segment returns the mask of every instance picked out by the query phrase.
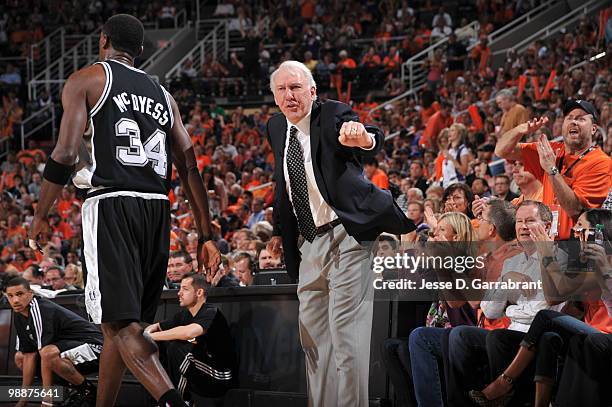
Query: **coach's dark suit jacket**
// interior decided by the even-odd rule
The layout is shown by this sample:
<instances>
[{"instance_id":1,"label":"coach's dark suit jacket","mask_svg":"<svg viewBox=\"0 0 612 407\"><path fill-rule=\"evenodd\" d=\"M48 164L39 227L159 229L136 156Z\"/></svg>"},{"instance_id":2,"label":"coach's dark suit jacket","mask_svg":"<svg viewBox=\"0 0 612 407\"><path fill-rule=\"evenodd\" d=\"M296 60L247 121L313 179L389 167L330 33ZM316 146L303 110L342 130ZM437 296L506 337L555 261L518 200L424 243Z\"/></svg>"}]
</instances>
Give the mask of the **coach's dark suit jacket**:
<instances>
[{"instance_id":1,"label":"coach's dark suit jacket","mask_svg":"<svg viewBox=\"0 0 612 407\"><path fill-rule=\"evenodd\" d=\"M381 130L373 126L366 126L367 131L374 134L376 138L376 147L370 151L341 145L338 140L340 127L345 121L358 121L358 117L348 105L335 101L321 103L315 101L312 108L310 127L310 138L313 167L317 186L327 204L331 206L350 235L360 242L375 240L381 232L397 234L407 233L415 229L413 222L407 218L395 203L389 191L383 191L371 183L363 174L361 158L367 156L373 156L383 148L384 136ZM299 271L300 255L298 247L299 227L287 191L283 170L283 155L285 148L287 129L287 120L283 114L277 114L270 118L267 125L267 136L274 154L275 166L274 235L282 236L285 264L290 277L296 279Z\"/></svg>"}]
</instances>

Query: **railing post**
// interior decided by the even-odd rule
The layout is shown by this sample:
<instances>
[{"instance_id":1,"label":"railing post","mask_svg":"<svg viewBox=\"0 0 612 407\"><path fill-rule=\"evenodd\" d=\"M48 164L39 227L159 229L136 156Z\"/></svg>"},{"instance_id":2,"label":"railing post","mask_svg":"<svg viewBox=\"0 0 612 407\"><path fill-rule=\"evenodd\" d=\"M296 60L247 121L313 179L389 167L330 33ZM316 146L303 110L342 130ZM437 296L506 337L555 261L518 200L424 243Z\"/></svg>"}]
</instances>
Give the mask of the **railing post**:
<instances>
[{"instance_id":1,"label":"railing post","mask_svg":"<svg viewBox=\"0 0 612 407\"><path fill-rule=\"evenodd\" d=\"M51 111L51 115L52 121L51 123L52 127L52 137L53 145L55 145L56 141L56 125L55 118L56 120L55 113L55 109L53 104L52 103L49 107Z\"/></svg>"},{"instance_id":2,"label":"railing post","mask_svg":"<svg viewBox=\"0 0 612 407\"><path fill-rule=\"evenodd\" d=\"M222 23L224 24L225 34L225 48L224 57L227 61L228 58L229 50L229 32L227 20Z\"/></svg>"},{"instance_id":3,"label":"railing post","mask_svg":"<svg viewBox=\"0 0 612 407\"><path fill-rule=\"evenodd\" d=\"M216 28L213 32L213 53L212 51L213 57L216 61L217 59L217 32Z\"/></svg>"},{"instance_id":4,"label":"railing post","mask_svg":"<svg viewBox=\"0 0 612 407\"><path fill-rule=\"evenodd\" d=\"M25 148L25 131L23 121L21 124L21 149L24 150Z\"/></svg>"}]
</instances>

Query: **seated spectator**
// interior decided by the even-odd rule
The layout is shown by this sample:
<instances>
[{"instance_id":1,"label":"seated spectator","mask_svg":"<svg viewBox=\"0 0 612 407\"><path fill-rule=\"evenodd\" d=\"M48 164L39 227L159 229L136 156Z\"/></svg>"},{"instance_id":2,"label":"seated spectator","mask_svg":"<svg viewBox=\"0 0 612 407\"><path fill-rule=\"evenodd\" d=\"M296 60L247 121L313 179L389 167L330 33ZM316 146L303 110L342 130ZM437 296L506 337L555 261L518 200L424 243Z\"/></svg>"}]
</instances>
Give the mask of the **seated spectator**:
<instances>
[{"instance_id":1,"label":"seated spectator","mask_svg":"<svg viewBox=\"0 0 612 407\"><path fill-rule=\"evenodd\" d=\"M364 172L367 178L375 185L382 189L389 189L389 180L387 174L379 166L377 159L373 157L369 157L364 160Z\"/></svg>"},{"instance_id":2,"label":"seated spectator","mask_svg":"<svg viewBox=\"0 0 612 407\"><path fill-rule=\"evenodd\" d=\"M264 217L264 212L263 208L264 204L263 199L257 198L253 200L251 211L251 214L248 219L246 223L246 227L250 229L254 227L257 223L262 221Z\"/></svg>"},{"instance_id":3,"label":"seated spectator","mask_svg":"<svg viewBox=\"0 0 612 407\"><path fill-rule=\"evenodd\" d=\"M165 287L171 289L176 289L180 288L180 284L183 276L194 271L192 258L186 251L175 251L170 254L167 269L167 275Z\"/></svg>"},{"instance_id":4,"label":"seated spectator","mask_svg":"<svg viewBox=\"0 0 612 407\"><path fill-rule=\"evenodd\" d=\"M444 212L459 212L466 215L471 219L475 218L472 211L472 204L474 200L474 196L470 188L465 184L453 184L445 190L442 199L442 203Z\"/></svg>"},{"instance_id":5,"label":"seated spectator","mask_svg":"<svg viewBox=\"0 0 612 407\"><path fill-rule=\"evenodd\" d=\"M425 208L421 200L413 200L408 202L407 210L405 215L414 222L415 226L417 226L417 232L424 229L428 229L429 227L425 222L424 214Z\"/></svg>"},{"instance_id":6,"label":"seated spectator","mask_svg":"<svg viewBox=\"0 0 612 407\"><path fill-rule=\"evenodd\" d=\"M499 289L492 289L485 294L485 299L479 303L485 317L495 319L507 316L511 322L507 329L501 329L490 331L480 328L471 328L463 327L453 329L449 335L448 380L451 384L448 396L449 403L460 405L469 405L468 392L472 389L482 388L487 376L480 367L488 366L494 377L498 376L511 360L525 334L539 310L546 309L560 310L562 305L557 301L549 302L542 289L528 289L512 291ZM516 210L516 235L522 251L504 261L499 281L540 281L540 262L535 239L531 231L536 225L545 233L550 233L552 222L552 213L544 204L534 201L524 201ZM529 379L527 375L516 383L523 390L520 395L520 400L528 399L532 396L527 389L531 388ZM480 374L473 374L476 368Z\"/></svg>"},{"instance_id":7,"label":"seated spectator","mask_svg":"<svg viewBox=\"0 0 612 407\"><path fill-rule=\"evenodd\" d=\"M510 202L519 197L515 194L510 190L510 179L507 175L503 174L495 177L494 182L495 197Z\"/></svg>"},{"instance_id":8,"label":"seated spectator","mask_svg":"<svg viewBox=\"0 0 612 407\"><path fill-rule=\"evenodd\" d=\"M264 246L259 252L258 257L257 255L258 261L258 270L273 269L277 269L282 265L282 261L281 257L273 257L271 253Z\"/></svg>"},{"instance_id":9,"label":"seated spectator","mask_svg":"<svg viewBox=\"0 0 612 407\"><path fill-rule=\"evenodd\" d=\"M414 187L419 188L425 195L429 185L424 175L424 166L422 161L418 160L413 160L410 165L409 177Z\"/></svg>"},{"instance_id":10,"label":"seated spectator","mask_svg":"<svg viewBox=\"0 0 612 407\"><path fill-rule=\"evenodd\" d=\"M475 196L486 198L491 197L491 193L489 185L486 179L477 177L472 179L471 190Z\"/></svg>"},{"instance_id":11,"label":"seated spectator","mask_svg":"<svg viewBox=\"0 0 612 407\"><path fill-rule=\"evenodd\" d=\"M46 270L45 275L45 281L47 285L51 286L52 290L56 291L61 290L65 290L69 291L78 289L76 287L67 283L64 278L65 274L63 267L59 266L51 266Z\"/></svg>"},{"instance_id":12,"label":"seated spectator","mask_svg":"<svg viewBox=\"0 0 612 407\"><path fill-rule=\"evenodd\" d=\"M239 285L243 287L253 285L254 281L253 274L254 276L254 264L253 259L250 254L245 252L241 252L235 257L234 262L234 269L235 275L239 281Z\"/></svg>"},{"instance_id":13,"label":"seated spectator","mask_svg":"<svg viewBox=\"0 0 612 407\"><path fill-rule=\"evenodd\" d=\"M79 405L94 405L96 398L96 388L85 376L98 370L103 341L101 332L95 325L69 310L46 299L34 297L28 281L20 277L16 277L7 282L6 293L15 317L15 325L18 339L15 363L22 372L22 387L30 386L33 382L36 373L37 357L40 357L40 367L43 385L47 388L53 385L53 375L55 374L75 386L76 392L70 402ZM51 398L44 398L43 404L52 405ZM17 405L24 406L28 403L23 399Z\"/></svg>"},{"instance_id":14,"label":"seated spectator","mask_svg":"<svg viewBox=\"0 0 612 407\"><path fill-rule=\"evenodd\" d=\"M64 280L68 286L73 286L77 289L84 289L83 273L80 265L76 265L70 262L65 268L64 273Z\"/></svg>"},{"instance_id":15,"label":"seated spectator","mask_svg":"<svg viewBox=\"0 0 612 407\"><path fill-rule=\"evenodd\" d=\"M237 386L237 360L232 343L232 339L227 321L219 309L206 304L207 298L207 285L203 274L189 273L182 278L178 295L181 310L171 318L148 326L145 331L159 345L162 362L168 372L173 384L185 400L190 400L192 392L207 398L214 399L221 397L231 388ZM211 403L215 400L207 400Z\"/></svg>"},{"instance_id":16,"label":"seated spectator","mask_svg":"<svg viewBox=\"0 0 612 407\"><path fill-rule=\"evenodd\" d=\"M445 334L446 328L462 325L476 325L476 316L473 309L464 301L456 300L454 301L439 301L433 303L427 316L426 327L421 327L412 331L409 338L410 365L414 384L414 394L418 404L424 406L444 406L442 390L443 375L437 366L442 364L443 357L442 350L442 338ZM465 243L463 250L467 249L464 255L469 255L476 247L472 244L476 239L475 233L470 221L465 215L458 213L446 213L439 220L433 236L428 240L432 242L446 242L453 241Z\"/></svg>"},{"instance_id":17,"label":"seated spectator","mask_svg":"<svg viewBox=\"0 0 612 407\"><path fill-rule=\"evenodd\" d=\"M38 265L34 264L30 266L23 272L21 277L28 281L31 286L36 286L38 289L44 285L44 273Z\"/></svg>"},{"instance_id":18,"label":"seated spectator","mask_svg":"<svg viewBox=\"0 0 612 407\"><path fill-rule=\"evenodd\" d=\"M471 392L471 398L481 404L504 398L511 392L513 384L529 365L532 361L536 360L536 373L535 378L536 384L535 405L547 405L551 403L553 387L557 371L557 360L563 356L572 336L582 336L601 332L590 324L579 320L569 315L550 310L541 310L536 316L529 328L514 359L497 379L490 384L481 392ZM581 214L576 226L584 230L592 230L595 223L604 226L604 241L609 243L612 238L612 212L599 209L594 209ZM538 245L538 250L542 259L550 258L554 261L543 261L543 273L550 273L552 278L568 278L558 273L560 269L555 257L552 245L552 239L540 230L534 229L534 234L538 240L551 243L547 245ZM585 248L585 256L592 261L601 273L605 273L610 269L610 265L605 256L605 248L594 244ZM606 333L611 333L612 324L607 324L611 326L598 326ZM594 400L599 397L600 391L595 391L593 395L586 395ZM556 298L558 293L547 293ZM589 372L579 372L578 377ZM609 289L605 286L601 288L606 292Z\"/></svg>"}]
</instances>

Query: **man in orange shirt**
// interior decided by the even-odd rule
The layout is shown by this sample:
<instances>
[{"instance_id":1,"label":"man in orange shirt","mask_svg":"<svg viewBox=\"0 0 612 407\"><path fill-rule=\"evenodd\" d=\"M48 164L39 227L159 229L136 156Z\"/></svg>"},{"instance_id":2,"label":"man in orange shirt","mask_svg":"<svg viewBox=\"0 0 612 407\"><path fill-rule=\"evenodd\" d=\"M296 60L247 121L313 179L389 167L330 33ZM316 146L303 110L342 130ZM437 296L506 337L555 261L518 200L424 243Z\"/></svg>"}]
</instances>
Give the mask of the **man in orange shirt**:
<instances>
[{"instance_id":1,"label":"man in orange shirt","mask_svg":"<svg viewBox=\"0 0 612 407\"><path fill-rule=\"evenodd\" d=\"M453 119L450 113L452 106L450 103L444 101L440 103L440 110L433 114L429 119L420 141L421 146L428 149L435 145L438 134L445 128L450 126L453 122Z\"/></svg>"},{"instance_id":2,"label":"man in orange shirt","mask_svg":"<svg viewBox=\"0 0 612 407\"><path fill-rule=\"evenodd\" d=\"M341 50L339 54L340 60L338 61L337 68L340 71L344 69L355 69L357 66L356 62L351 58L348 56L348 52L345 50Z\"/></svg>"},{"instance_id":3,"label":"man in orange shirt","mask_svg":"<svg viewBox=\"0 0 612 407\"><path fill-rule=\"evenodd\" d=\"M497 144L495 152L498 157L514 160L521 160L525 165L525 169L533 174L543 185L543 203L548 205L553 213L553 231L556 231L556 239L569 239L570 230L583 209L600 207L605 199L612 184L612 160L599 147L593 146L593 136L597 130L598 115L594 106L585 100L570 100L565 104L562 130L563 142L549 142L545 135L541 135L540 140L533 143L518 143L524 135L534 132L548 122L548 118L544 117L521 124L503 135Z\"/></svg>"},{"instance_id":4,"label":"man in orange shirt","mask_svg":"<svg viewBox=\"0 0 612 407\"><path fill-rule=\"evenodd\" d=\"M382 189L389 189L389 179L387 175L383 170L378 167L378 162L374 157L364 160L364 171L367 178L375 185Z\"/></svg>"}]
</instances>

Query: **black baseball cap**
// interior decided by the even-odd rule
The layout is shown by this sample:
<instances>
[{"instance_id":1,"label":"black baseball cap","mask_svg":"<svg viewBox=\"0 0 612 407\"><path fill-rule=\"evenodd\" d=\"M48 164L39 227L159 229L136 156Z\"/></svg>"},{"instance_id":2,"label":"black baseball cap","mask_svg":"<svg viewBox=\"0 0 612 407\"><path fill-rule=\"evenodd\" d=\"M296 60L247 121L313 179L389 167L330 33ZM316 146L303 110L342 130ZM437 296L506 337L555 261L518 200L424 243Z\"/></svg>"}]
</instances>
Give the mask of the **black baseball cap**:
<instances>
[{"instance_id":1,"label":"black baseball cap","mask_svg":"<svg viewBox=\"0 0 612 407\"><path fill-rule=\"evenodd\" d=\"M598 121L598 113L595 107L589 102L584 100L576 99L571 99L566 102L563 112L565 116L572 110L577 108L585 111L593 116L593 120L596 124Z\"/></svg>"}]
</instances>

